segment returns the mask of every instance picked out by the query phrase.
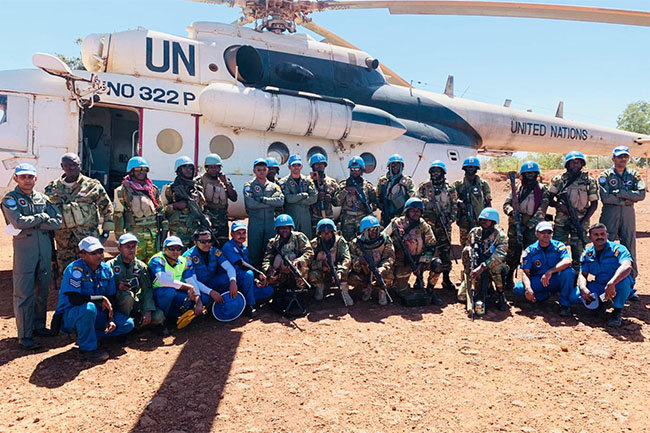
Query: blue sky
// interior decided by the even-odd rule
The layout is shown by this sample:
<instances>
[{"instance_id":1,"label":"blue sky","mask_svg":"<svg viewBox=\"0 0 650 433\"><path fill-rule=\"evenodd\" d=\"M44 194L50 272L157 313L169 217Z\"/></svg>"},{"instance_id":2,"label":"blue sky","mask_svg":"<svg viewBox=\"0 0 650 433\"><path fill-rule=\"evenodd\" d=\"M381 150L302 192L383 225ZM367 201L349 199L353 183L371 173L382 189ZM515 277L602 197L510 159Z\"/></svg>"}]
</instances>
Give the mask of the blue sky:
<instances>
[{"instance_id":1,"label":"blue sky","mask_svg":"<svg viewBox=\"0 0 650 433\"><path fill-rule=\"evenodd\" d=\"M602 24L482 17L412 16L391 15L383 11L335 11L313 14L315 21L374 56L408 80L414 80L416 87L442 93L448 73L454 75L456 95L471 99L501 105L506 98L513 99L512 107L553 115L559 100L565 101L565 118L614 127L617 117L630 102L650 99L650 57L648 53L650 28ZM31 55L38 51L78 55L79 49L74 40L89 34L122 31L140 26L159 31L186 36L185 27L193 21L233 22L239 16L238 9L181 0L2 0L0 35L0 70L31 67ZM570 1L535 2L579 5L650 11L650 0Z\"/></svg>"}]
</instances>

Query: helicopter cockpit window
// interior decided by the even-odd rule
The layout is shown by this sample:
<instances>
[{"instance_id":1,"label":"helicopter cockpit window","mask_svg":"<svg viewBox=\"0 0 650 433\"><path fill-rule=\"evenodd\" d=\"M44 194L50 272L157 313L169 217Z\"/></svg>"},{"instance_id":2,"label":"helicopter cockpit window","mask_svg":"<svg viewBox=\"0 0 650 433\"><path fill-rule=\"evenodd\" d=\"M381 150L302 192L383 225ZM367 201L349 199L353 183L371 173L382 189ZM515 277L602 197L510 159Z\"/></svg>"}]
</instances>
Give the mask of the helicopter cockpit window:
<instances>
[{"instance_id":1,"label":"helicopter cockpit window","mask_svg":"<svg viewBox=\"0 0 650 433\"><path fill-rule=\"evenodd\" d=\"M7 96L4 96L0 95L0 124L7 122Z\"/></svg>"},{"instance_id":2,"label":"helicopter cockpit window","mask_svg":"<svg viewBox=\"0 0 650 433\"><path fill-rule=\"evenodd\" d=\"M257 49L251 46L244 45L242 46L232 46L226 49L224 53L224 58L227 69L231 75L243 84L254 84L258 82L263 78L264 70L262 59Z\"/></svg>"},{"instance_id":3,"label":"helicopter cockpit window","mask_svg":"<svg viewBox=\"0 0 650 433\"><path fill-rule=\"evenodd\" d=\"M284 143L280 142L273 142L269 147L267 151L267 156L275 158L279 163L281 165L287 163L290 154L288 147Z\"/></svg>"},{"instance_id":4,"label":"helicopter cockpit window","mask_svg":"<svg viewBox=\"0 0 650 433\"><path fill-rule=\"evenodd\" d=\"M314 154L319 153L323 155L327 158L327 153L322 147L318 146L313 146L315 147L310 148L307 154L307 159L309 160Z\"/></svg>"},{"instance_id":5,"label":"helicopter cockpit window","mask_svg":"<svg viewBox=\"0 0 650 433\"><path fill-rule=\"evenodd\" d=\"M376 159L372 153L365 152L360 155L363 160L364 160L365 164L365 173L371 173L375 170L376 166Z\"/></svg>"}]
</instances>

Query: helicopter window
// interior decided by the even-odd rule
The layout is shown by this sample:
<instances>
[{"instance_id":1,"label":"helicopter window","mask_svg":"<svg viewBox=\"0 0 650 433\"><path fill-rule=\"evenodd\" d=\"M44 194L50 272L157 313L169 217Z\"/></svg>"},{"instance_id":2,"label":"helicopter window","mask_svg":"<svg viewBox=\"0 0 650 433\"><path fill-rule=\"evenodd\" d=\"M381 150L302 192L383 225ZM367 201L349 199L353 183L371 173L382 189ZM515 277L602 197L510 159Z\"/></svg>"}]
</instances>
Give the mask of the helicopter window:
<instances>
[{"instance_id":1,"label":"helicopter window","mask_svg":"<svg viewBox=\"0 0 650 433\"><path fill-rule=\"evenodd\" d=\"M218 135L211 138L209 146L211 153L215 153L219 155L223 159L227 159L231 157L234 152L234 144L232 140L228 137L223 135Z\"/></svg>"},{"instance_id":2,"label":"helicopter window","mask_svg":"<svg viewBox=\"0 0 650 433\"><path fill-rule=\"evenodd\" d=\"M227 69L232 76L244 84L253 84L258 82L263 78L264 70L261 57L257 49L251 46L245 45L243 46L232 46L225 50L224 57Z\"/></svg>"},{"instance_id":3,"label":"helicopter window","mask_svg":"<svg viewBox=\"0 0 650 433\"><path fill-rule=\"evenodd\" d=\"M168 154L174 154L180 151L182 147L183 143L183 139L179 132L173 129L169 128L163 130L158 133L156 140L158 146L161 151Z\"/></svg>"},{"instance_id":4,"label":"helicopter window","mask_svg":"<svg viewBox=\"0 0 650 433\"><path fill-rule=\"evenodd\" d=\"M4 96L0 95L0 124L7 122L7 96Z\"/></svg>"},{"instance_id":5,"label":"helicopter window","mask_svg":"<svg viewBox=\"0 0 650 433\"><path fill-rule=\"evenodd\" d=\"M327 153L322 147L318 146L313 146L315 147L310 148L307 154L307 159L309 160L313 155L317 153L321 153L323 155L327 158Z\"/></svg>"},{"instance_id":6,"label":"helicopter window","mask_svg":"<svg viewBox=\"0 0 650 433\"><path fill-rule=\"evenodd\" d=\"M458 155L457 151L453 150L448 150L447 154L448 154L449 159L452 161L458 161Z\"/></svg>"},{"instance_id":7,"label":"helicopter window","mask_svg":"<svg viewBox=\"0 0 650 433\"><path fill-rule=\"evenodd\" d=\"M375 170L376 166L376 159L373 154L366 152L365 152L360 155L363 160L364 160L365 164L365 173L371 173Z\"/></svg>"},{"instance_id":8,"label":"helicopter window","mask_svg":"<svg viewBox=\"0 0 650 433\"><path fill-rule=\"evenodd\" d=\"M274 157L279 163L281 165L285 164L288 160L289 156L289 150L287 146L283 143L278 141L279 142L273 142L269 147L267 151L267 157Z\"/></svg>"}]
</instances>

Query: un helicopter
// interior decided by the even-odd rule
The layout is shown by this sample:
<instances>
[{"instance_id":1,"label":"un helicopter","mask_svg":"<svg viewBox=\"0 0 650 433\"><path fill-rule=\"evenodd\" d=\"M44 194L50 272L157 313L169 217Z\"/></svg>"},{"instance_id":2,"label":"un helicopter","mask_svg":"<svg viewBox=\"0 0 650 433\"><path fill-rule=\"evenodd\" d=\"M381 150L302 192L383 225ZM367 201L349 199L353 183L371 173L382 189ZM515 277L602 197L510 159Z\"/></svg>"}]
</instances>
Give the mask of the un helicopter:
<instances>
[{"instance_id":1,"label":"un helicopter","mask_svg":"<svg viewBox=\"0 0 650 433\"><path fill-rule=\"evenodd\" d=\"M516 151L565 152L569 147L593 154L608 154L615 145L628 144L634 156L647 156L650 136L565 120L560 105L555 117L463 99L454 94L453 78L449 78L443 95L416 89L376 59L311 20L310 14L325 10L388 8L393 14L443 14L501 16L558 19L650 26L650 13L596 8L541 4L465 1L241 1L195 0L241 8L244 16L233 24L194 22L187 29L187 38L144 29L89 35L81 43L81 57L87 71L71 71L64 63L49 54L36 53L32 61L38 69L0 72L0 187L9 188L13 167L23 161L37 165L40 186L60 175L60 156L67 151L80 152L86 173L101 180L109 192L121 182L129 157L143 154L152 166L150 176L159 186L173 180L172 163L180 154L192 156L199 166L206 154L216 152L224 159L224 169L239 191L252 176L252 160L262 155L274 156L284 165L290 154L299 153L305 160L318 151L329 158L328 173L339 180L347 177L347 162L352 155L361 155L366 162L367 179L376 182L389 155L400 149L417 182L427 177L428 162L440 158L448 165L450 179L460 176L463 158L479 153L506 154ZM322 42L295 32L300 25L325 38ZM231 207L231 217L244 216L242 199ZM254 28L243 27L254 22Z\"/></svg>"}]
</instances>

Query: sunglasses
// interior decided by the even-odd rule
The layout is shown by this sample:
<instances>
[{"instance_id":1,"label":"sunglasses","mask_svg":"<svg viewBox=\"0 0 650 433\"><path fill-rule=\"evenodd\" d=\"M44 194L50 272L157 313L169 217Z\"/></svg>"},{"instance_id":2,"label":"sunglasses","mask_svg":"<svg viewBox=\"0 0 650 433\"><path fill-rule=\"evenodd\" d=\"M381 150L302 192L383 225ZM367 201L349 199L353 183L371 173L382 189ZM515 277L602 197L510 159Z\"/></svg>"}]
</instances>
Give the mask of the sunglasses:
<instances>
[{"instance_id":1,"label":"sunglasses","mask_svg":"<svg viewBox=\"0 0 650 433\"><path fill-rule=\"evenodd\" d=\"M199 239L195 242L203 244L210 244L212 243L212 239L202 240Z\"/></svg>"},{"instance_id":2,"label":"sunglasses","mask_svg":"<svg viewBox=\"0 0 650 433\"><path fill-rule=\"evenodd\" d=\"M169 250L172 251L181 251L182 249L182 247L178 246L171 246L166 248Z\"/></svg>"},{"instance_id":3,"label":"sunglasses","mask_svg":"<svg viewBox=\"0 0 650 433\"><path fill-rule=\"evenodd\" d=\"M87 254L92 255L97 255L105 253L103 249L99 249L97 250L96 250L92 252L87 252Z\"/></svg>"},{"instance_id":4,"label":"sunglasses","mask_svg":"<svg viewBox=\"0 0 650 433\"><path fill-rule=\"evenodd\" d=\"M149 172L149 168L147 167L136 167L132 169L135 172Z\"/></svg>"}]
</instances>

